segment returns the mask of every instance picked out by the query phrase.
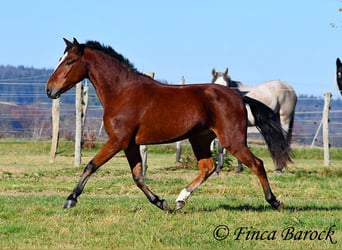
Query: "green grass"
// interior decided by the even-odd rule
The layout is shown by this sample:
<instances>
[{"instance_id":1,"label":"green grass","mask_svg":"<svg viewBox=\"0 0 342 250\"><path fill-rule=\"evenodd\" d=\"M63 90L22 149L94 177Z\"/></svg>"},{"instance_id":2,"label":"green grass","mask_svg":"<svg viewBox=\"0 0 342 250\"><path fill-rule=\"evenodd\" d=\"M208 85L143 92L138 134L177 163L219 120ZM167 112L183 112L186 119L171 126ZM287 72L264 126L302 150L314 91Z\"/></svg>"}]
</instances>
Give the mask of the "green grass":
<instances>
[{"instance_id":1,"label":"green grass","mask_svg":"<svg viewBox=\"0 0 342 250\"><path fill-rule=\"evenodd\" d=\"M252 150L258 157L263 158L273 192L285 203L285 209L280 212L272 209L264 199L258 179L247 169L241 174L235 174L236 160L232 158L232 166L223 170L218 177L211 177L192 195L184 208L176 213L165 213L151 204L133 182L126 159L121 152L95 173L89 181L75 208L67 210L62 208L65 200L75 185L85 165L98 149L83 151L82 167L73 167L73 144L69 142L60 142L57 158L54 164L49 163L49 154L50 144L46 142L24 142L0 141L0 249L141 249L227 249L231 248L264 249L342 249L342 243L342 158L342 150L333 149L330 167L323 167L323 153L318 149L295 149L296 159L283 174L273 174L274 167L266 149L254 146ZM148 162L147 183L152 190L172 205L179 192L196 177L198 170L192 166L188 167L174 163L175 158L174 145L148 147ZM328 231L330 227L336 232L330 237L336 245L328 240L298 239L306 231L313 231L312 236L316 233ZM221 224L229 227L229 236L223 240L215 239L213 232ZM252 232L273 232L274 236L271 240L251 238ZM286 228L293 228L297 239L283 239ZM189 149L185 148L183 158L192 157ZM238 231L244 229L246 233L237 238ZM220 230L217 236L223 236L226 231Z\"/></svg>"}]
</instances>

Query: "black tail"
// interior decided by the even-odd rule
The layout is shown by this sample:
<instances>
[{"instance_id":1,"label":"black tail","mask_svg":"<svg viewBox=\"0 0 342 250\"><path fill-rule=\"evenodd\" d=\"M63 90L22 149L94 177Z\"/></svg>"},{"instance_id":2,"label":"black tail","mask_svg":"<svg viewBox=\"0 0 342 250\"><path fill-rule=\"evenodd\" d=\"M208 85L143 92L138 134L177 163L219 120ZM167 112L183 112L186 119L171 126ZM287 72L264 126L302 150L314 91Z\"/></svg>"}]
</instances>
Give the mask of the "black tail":
<instances>
[{"instance_id":1,"label":"black tail","mask_svg":"<svg viewBox=\"0 0 342 250\"><path fill-rule=\"evenodd\" d=\"M290 145L285 135L286 134L282 128L280 123L280 119L279 115L275 114L271 109L262 103L254 99L244 96L244 103L249 105L253 114L256 126L260 133L262 134L271 154L272 158L276 165L276 169L279 170L287 166L288 163L291 162L291 154L292 156Z\"/></svg>"}]
</instances>

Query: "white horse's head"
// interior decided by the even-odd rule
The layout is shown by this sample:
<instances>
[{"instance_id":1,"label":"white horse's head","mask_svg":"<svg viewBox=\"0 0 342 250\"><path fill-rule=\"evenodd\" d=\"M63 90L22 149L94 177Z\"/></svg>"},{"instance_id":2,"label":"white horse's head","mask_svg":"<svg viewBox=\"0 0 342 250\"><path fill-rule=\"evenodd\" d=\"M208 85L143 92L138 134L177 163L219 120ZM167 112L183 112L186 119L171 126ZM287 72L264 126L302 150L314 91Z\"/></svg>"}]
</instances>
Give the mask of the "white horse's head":
<instances>
[{"instance_id":1,"label":"white horse's head","mask_svg":"<svg viewBox=\"0 0 342 250\"><path fill-rule=\"evenodd\" d=\"M213 68L212 71L212 78L213 76L211 83L218 84L220 85L229 87L231 80L228 74L228 68L226 68L224 72L216 72L215 68Z\"/></svg>"},{"instance_id":2,"label":"white horse's head","mask_svg":"<svg viewBox=\"0 0 342 250\"><path fill-rule=\"evenodd\" d=\"M237 81L233 81L228 74L228 68L226 68L224 72L216 72L215 68L213 68L212 71L212 75L213 77L211 83L222 85L234 89L238 90L243 86L241 82Z\"/></svg>"}]
</instances>

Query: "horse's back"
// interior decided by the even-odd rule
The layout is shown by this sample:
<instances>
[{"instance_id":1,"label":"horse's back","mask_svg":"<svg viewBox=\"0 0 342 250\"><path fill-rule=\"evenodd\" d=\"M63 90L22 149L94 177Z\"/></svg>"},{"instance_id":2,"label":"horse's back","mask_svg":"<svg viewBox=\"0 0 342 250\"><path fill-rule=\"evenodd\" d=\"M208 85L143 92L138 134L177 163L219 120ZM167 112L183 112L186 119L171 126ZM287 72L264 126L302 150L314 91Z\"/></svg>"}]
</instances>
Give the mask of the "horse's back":
<instances>
[{"instance_id":1,"label":"horse's back","mask_svg":"<svg viewBox=\"0 0 342 250\"><path fill-rule=\"evenodd\" d=\"M160 85L155 88L150 88L149 91L152 91L151 98L146 98L146 102L143 106L139 120L136 139L138 143L156 143L157 137L162 141L173 141L180 138L185 138L197 133L217 127L218 122L225 123L227 118L233 122L240 119L241 121L241 115L245 117L242 97L232 90L227 91L227 87L211 84L192 84L181 86L172 86Z\"/></svg>"},{"instance_id":2,"label":"horse's back","mask_svg":"<svg viewBox=\"0 0 342 250\"><path fill-rule=\"evenodd\" d=\"M275 111L279 111L282 106L287 106L291 109L294 109L295 103L296 105L297 98L296 94L292 86L287 83L283 81L277 80L268 81L252 86L240 86L240 91L247 93L245 95L260 101Z\"/></svg>"},{"instance_id":3,"label":"horse's back","mask_svg":"<svg viewBox=\"0 0 342 250\"><path fill-rule=\"evenodd\" d=\"M242 98L239 94L234 91L223 86L211 84L192 84L180 86L164 86L159 90L156 91L155 95L160 97L161 96L165 97L163 103L167 103L169 107L174 107L177 112L180 110L185 113L190 112L194 114L197 113L204 113L208 118L212 119L212 116L216 113L218 109L224 109L228 112L234 112L235 109L237 113L244 106ZM161 100L156 99L156 103L155 107L160 107Z\"/></svg>"},{"instance_id":4,"label":"horse's back","mask_svg":"<svg viewBox=\"0 0 342 250\"><path fill-rule=\"evenodd\" d=\"M239 86L240 91L248 92L248 96L249 95L253 94L254 95L258 94L259 95L263 92L267 94L272 93L272 94L276 94L278 96L284 93L287 93L296 95L294 90L292 86L285 82L280 80L271 80L269 81L263 82L259 84L250 86L242 85Z\"/></svg>"}]
</instances>

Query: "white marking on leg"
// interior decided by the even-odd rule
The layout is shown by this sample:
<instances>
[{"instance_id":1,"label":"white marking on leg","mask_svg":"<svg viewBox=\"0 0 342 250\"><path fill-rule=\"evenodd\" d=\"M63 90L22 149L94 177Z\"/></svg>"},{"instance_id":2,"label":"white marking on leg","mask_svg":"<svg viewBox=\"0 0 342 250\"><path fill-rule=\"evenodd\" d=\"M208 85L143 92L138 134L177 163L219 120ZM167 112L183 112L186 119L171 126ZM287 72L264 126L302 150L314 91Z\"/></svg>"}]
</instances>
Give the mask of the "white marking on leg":
<instances>
[{"instance_id":1,"label":"white marking on leg","mask_svg":"<svg viewBox=\"0 0 342 250\"><path fill-rule=\"evenodd\" d=\"M180 201L184 201L185 202L187 198L191 195L191 192L187 191L185 187L180 193L176 200L176 202Z\"/></svg>"}]
</instances>

